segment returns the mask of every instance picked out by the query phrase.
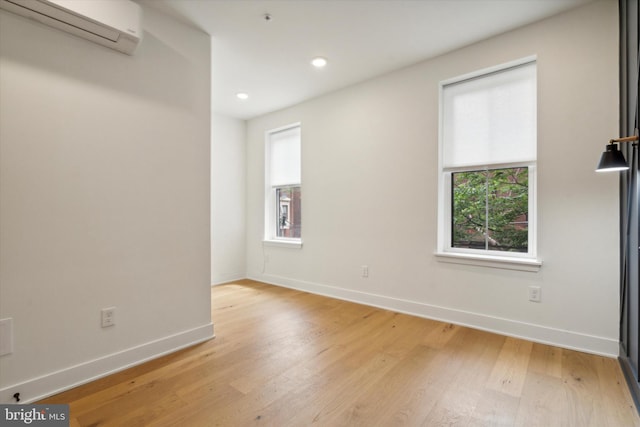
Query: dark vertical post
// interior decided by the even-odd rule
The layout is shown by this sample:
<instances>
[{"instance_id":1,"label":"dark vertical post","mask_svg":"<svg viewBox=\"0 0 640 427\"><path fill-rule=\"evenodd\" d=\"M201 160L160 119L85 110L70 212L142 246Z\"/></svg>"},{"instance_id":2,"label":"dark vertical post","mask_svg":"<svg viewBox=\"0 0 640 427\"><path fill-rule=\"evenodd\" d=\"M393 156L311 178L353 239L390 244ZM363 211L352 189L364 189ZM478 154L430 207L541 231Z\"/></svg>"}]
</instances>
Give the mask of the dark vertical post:
<instances>
[{"instance_id":1,"label":"dark vertical post","mask_svg":"<svg viewBox=\"0 0 640 427\"><path fill-rule=\"evenodd\" d=\"M620 176L620 250L621 257L620 274L621 311L620 316L620 352L619 359L630 389L636 403L636 408L640 410L640 385L639 378L640 344L640 215L639 205L640 199L638 181L638 168L637 149L630 142L621 145L631 168ZM638 135L638 90L639 68L639 13L638 0L619 0L620 48L620 135Z\"/></svg>"}]
</instances>

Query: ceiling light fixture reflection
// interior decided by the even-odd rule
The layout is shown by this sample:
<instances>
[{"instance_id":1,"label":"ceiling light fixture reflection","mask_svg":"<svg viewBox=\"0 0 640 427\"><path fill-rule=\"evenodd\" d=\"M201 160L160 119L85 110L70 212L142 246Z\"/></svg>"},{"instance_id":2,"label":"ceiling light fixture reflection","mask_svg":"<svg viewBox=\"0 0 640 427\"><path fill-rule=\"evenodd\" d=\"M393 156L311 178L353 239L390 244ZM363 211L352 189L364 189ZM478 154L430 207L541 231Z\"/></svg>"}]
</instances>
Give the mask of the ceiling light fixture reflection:
<instances>
[{"instance_id":1,"label":"ceiling light fixture reflection","mask_svg":"<svg viewBox=\"0 0 640 427\"><path fill-rule=\"evenodd\" d=\"M242 92L238 92L236 95L237 98L241 100L245 100L249 98L249 97L248 93Z\"/></svg>"},{"instance_id":2,"label":"ceiling light fixture reflection","mask_svg":"<svg viewBox=\"0 0 640 427\"><path fill-rule=\"evenodd\" d=\"M325 58L321 57L315 57L311 62L312 65L317 68L322 68L327 65L327 61Z\"/></svg>"}]
</instances>

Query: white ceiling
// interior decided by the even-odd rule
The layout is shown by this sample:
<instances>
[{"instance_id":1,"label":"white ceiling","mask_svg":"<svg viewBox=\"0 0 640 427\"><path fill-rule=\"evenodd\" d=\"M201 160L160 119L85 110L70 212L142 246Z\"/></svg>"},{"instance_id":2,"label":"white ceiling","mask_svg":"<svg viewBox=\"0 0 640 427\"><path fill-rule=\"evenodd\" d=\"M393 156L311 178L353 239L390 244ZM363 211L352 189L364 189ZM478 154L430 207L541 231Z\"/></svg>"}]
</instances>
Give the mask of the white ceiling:
<instances>
[{"instance_id":1,"label":"white ceiling","mask_svg":"<svg viewBox=\"0 0 640 427\"><path fill-rule=\"evenodd\" d=\"M138 0L147 5L160 9L212 35L213 62L212 71L213 110L226 116L247 119L296 104L305 100L424 60L590 2L593 0L287 0L283 1L233 0ZM329 62L325 69L315 69L309 63L314 56L325 56ZM243 101L236 98L236 92L247 92L250 98ZM263 18L267 13L273 17L269 22Z\"/></svg>"}]
</instances>

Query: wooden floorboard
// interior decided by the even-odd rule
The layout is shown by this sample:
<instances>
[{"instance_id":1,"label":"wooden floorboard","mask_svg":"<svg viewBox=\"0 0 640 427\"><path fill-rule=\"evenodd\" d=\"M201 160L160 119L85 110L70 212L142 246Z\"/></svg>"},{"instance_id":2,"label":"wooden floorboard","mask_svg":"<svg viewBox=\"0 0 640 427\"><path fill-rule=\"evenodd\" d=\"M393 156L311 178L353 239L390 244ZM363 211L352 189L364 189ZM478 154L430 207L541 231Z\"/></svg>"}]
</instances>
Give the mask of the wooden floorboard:
<instances>
[{"instance_id":1,"label":"wooden floorboard","mask_svg":"<svg viewBox=\"0 0 640 427\"><path fill-rule=\"evenodd\" d=\"M212 312L216 338L51 397L39 403L69 403L72 426L370 426L582 426L607 427L640 426L640 421L620 368L616 360L356 304L256 282L245 280L211 288Z\"/></svg>"}]
</instances>

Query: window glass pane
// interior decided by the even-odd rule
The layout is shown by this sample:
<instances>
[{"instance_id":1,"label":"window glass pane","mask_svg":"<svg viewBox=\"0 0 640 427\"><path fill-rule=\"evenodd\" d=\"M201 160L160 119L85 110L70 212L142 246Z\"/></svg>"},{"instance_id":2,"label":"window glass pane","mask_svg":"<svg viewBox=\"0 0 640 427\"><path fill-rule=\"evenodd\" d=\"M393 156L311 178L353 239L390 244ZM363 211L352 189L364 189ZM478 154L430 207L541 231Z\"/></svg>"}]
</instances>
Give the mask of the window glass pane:
<instances>
[{"instance_id":1,"label":"window glass pane","mask_svg":"<svg viewBox=\"0 0 640 427\"><path fill-rule=\"evenodd\" d=\"M452 173L452 247L527 253L528 246L528 168L520 167L479 171L472 171Z\"/></svg>"},{"instance_id":2,"label":"window glass pane","mask_svg":"<svg viewBox=\"0 0 640 427\"><path fill-rule=\"evenodd\" d=\"M482 171L452 173L452 247L465 248L486 249L486 199L487 171Z\"/></svg>"},{"instance_id":3,"label":"window glass pane","mask_svg":"<svg viewBox=\"0 0 640 427\"><path fill-rule=\"evenodd\" d=\"M517 252L528 252L528 168L510 168L489 171L488 176L488 232L487 241L490 250Z\"/></svg>"},{"instance_id":4,"label":"window glass pane","mask_svg":"<svg viewBox=\"0 0 640 427\"><path fill-rule=\"evenodd\" d=\"M286 187L276 187L276 194L277 219L276 234L277 237L292 238L301 238L301 186L288 186Z\"/></svg>"}]
</instances>

